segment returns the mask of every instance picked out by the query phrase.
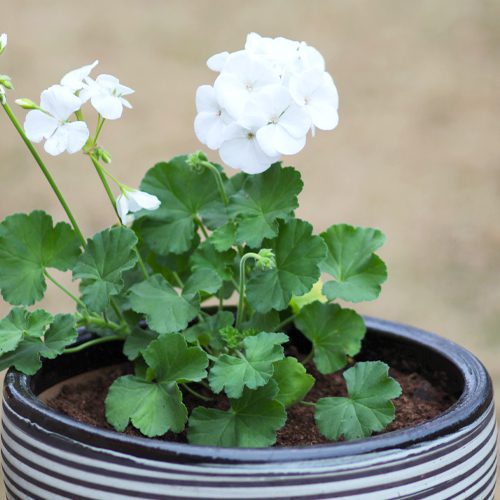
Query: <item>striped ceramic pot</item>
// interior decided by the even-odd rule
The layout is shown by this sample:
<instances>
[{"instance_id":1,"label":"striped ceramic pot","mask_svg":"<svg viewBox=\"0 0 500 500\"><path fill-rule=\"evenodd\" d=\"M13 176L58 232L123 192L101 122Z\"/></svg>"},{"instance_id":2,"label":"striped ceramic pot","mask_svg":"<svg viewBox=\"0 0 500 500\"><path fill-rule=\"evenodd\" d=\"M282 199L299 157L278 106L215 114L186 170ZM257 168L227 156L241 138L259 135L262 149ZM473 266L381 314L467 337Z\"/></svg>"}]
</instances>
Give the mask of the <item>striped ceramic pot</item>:
<instances>
[{"instance_id":1,"label":"striped ceramic pot","mask_svg":"<svg viewBox=\"0 0 500 500\"><path fill-rule=\"evenodd\" d=\"M351 442L295 448L243 449L204 447L133 437L79 423L51 410L36 395L60 381L88 370L122 361L120 345L103 344L85 352L47 362L36 376L28 377L11 370L7 375L4 389L2 449L4 478L8 499L177 499L192 498L215 499L279 498L408 499L491 499L494 495L496 471L496 424L491 381L484 367L473 355L450 341L410 327L367 318L368 331L361 358L396 359L401 369L418 367L423 374L441 371L449 382L449 389L458 396L458 401L445 413L430 421L413 427Z\"/></svg>"}]
</instances>

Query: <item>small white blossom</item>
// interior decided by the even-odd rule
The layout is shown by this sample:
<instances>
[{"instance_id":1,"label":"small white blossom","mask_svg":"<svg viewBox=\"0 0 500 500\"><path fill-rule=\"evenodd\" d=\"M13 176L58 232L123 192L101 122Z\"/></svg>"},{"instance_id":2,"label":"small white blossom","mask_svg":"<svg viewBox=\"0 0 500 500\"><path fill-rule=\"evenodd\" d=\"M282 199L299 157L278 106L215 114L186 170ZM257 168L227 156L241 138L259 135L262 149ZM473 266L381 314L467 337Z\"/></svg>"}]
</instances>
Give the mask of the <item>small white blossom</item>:
<instances>
[{"instance_id":1,"label":"small white blossom","mask_svg":"<svg viewBox=\"0 0 500 500\"><path fill-rule=\"evenodd\" d=\"M135 92L128 87L121 84L117 78L111 75L101 74L94 80L88 77L85 80L89 87L83 89L81 93L83 99L90 99L92 105L104 119L113 120L120 118L123 112L123 107L132 108L131 104L122 96L126 96Z\"/></svg>"},{"instance_id":2,"label":"small white blossom","mask_svg":"<svg viewBox=\"0 0 500 500\"><path fill-rule=\"evenodd\" d=\"M200 142L207 145L211 149L218 149L222 143L227 125L233 121L232 119L217 101L214 88L208 85L204 85L198 88L196 95L196 102L197 114L194 125L196 134Z\"/></svg>"},{"instance_id":3,"label":"small white blossom","mask_svg":"<svg viewBox=\"0 0 500 500\"><path fill-rule=\"evenodd\" d=\"M81 100L67 88L55 85L42 92L40 102L40 110L32 110L27 114L24 126L26 134L30 140L36 143L46 139L44 147L45 151L54 156L65 152L74 153L82 149L89 137L89 131L85 122L81 121L68 122L69 117L81 107Z\"/></svg>"},{"instance_id":4,"label":"small white blossom","mask_svg":"<svg viewBox=\"0 0 500 500\"><path fill-rule=\"evenodd\" d=\"M143 209L153 211L159 208L161 203L159 199L155 196L139 190L125 190L116 200L117 211L123 225L128 225L131 221L129 212L135 213Z\"/></svg>"},{"instance_id":5,"label":"small white blossom","mask_svg":"<svg viewBox=\"0 0 500 500\"><path fill-rule=\"evenodd\" d=\"M334 82L329 74L320 70L313 69L291 78L290 83L290 92L295 102L304 108L310 115L313 125L322 130L332 130L338 125L338 94Z\"/></svg>"},{"instance_id":6,"label":"small white blossom","mask_svg":"<svg viewBox=\"0 0 500 500\"><path fill-rule=\"evenodd\" d=\"M70 89L74 93L80 91L88 86L84 79L88 78L91 72L97 65L98 61L96 59L93 63L71 71L66 74L61 80L61 85ZM86 96L84 97L87 99L89 98Z\"/></svg>"},{"instance_id":7,"label":"small white blossom","mask_svg":"<svg viewBox=\"0 0 500 500\"><path fill-rule=\"evenodd\" d=\"M255 33L249 33L244 49L233 53L222 52L211 57L207 63L210 69L220 73L216 79L213 88L207 85L199 87L196 95L197 113L194 124L197 137L211 149L218 149L222 160L230 166L252 174L262 172L283 155L296 154L304 147L308 132L316 129L331 130L338 125L338 93L332 78L325 70L325 60L318 51L304 42L293 41L282 37L272 38L263 37Z\"/></svg>"},{"instance_id":8,"label":"small white blossom","mask_svg":"<svg viewBox=\"0 0 500 500\"><path fill-rule=\"evenodd\" d=\"M2 33L0 36L0 55L4 52L7 46L8 42L8 37L6 33Z\"/></svg>"}]
</instances>

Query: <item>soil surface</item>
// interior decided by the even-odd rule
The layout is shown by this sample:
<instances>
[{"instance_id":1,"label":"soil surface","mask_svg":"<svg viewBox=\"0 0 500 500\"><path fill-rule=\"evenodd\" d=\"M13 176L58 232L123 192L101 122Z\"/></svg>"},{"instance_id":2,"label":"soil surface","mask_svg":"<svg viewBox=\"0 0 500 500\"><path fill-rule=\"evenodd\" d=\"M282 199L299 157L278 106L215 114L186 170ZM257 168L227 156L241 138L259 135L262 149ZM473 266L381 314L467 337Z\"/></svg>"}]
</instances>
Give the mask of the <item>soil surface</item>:
<instances>
[{"instance_id":1,"label":"soil surface","mask_svg":"<svg viewBox=\"0 0 500 500\"><path fill-rule=\"evenodd\" d=\"M104 402L108 388L117 377L133 372L130 364L116 365L93 372L84 379L63 384L58 394L47 401L48 406L77 420L98 427L112 429L105 419ZM421 375L415 372L407 373L392 368L389 373L402 385L403 395L395 401L396 411L396 418L384 432L410 427L438 416L453 404L456 399L441 388L434 385ZM325 443L329 441L318 433L314 420L314 408L298 404L288 409L288 417L286 425L278 432L276 446L299 446ZM309 401L317 401L320 397L333 396L346 396L345 382L340 372L332 375L322 375L315 370L313 365L309 364L307 369L316 379L316 383L305 399ZM189 412L195 407L200 405L200 400L188 393L184 392L184 400ZM185 433L178 434L168 433L160 439L179 442L187 442ZM221 395L212 404L202 403L203 405L226 409L229 405L226 397ZM206 395L211 395L203 386L192 385L199 392ZM130 435L142 435L129 425L125 432Z\"/></svg>"}]
</instances>

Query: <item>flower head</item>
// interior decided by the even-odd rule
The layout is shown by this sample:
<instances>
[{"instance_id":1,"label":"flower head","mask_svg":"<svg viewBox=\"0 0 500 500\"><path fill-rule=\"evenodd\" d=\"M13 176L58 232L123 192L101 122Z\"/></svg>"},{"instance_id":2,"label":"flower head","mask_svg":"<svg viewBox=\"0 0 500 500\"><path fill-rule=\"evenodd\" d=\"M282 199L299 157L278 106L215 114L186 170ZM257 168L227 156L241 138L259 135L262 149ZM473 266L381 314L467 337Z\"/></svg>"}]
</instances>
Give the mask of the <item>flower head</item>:
<instances>
[{"instance_id":1,"label":"flower head","mask_svg":"<svg viewBox=\"0 0 500 500\"><path fill-rule=\"evenodd\" d=\"M55 85L43 91L40 100L40 109L32 110L27 114L24 126L26 134L30 140L37 143L46 140L44 147L47 153L55 156L65 151L74 153L82 149L89 137L89 131L87 125L82 121L69 122L69 117L82 106L79 98L73 94L71 90L60 85Z\"/></svg>"},{"instance_id":2,"label":"flower head","mask_svg":"<svg viewBox=\"0 0 500 500\"><path fill-rule=\"evenodd\" d=\"M82 99L90 99L92 105L104 119L113 120L120 118L123 112L123 107L132 108L131 104L122 96L125 96L134 93L134 90L121 84L117 78L111 75L101 74L94 81L90 77L84 78L88 86L82 90L81 95Z\"/></svg>"},{"instance_id":3,"label":"flower head","mask_svg":"<svg viewBox=\"0 0 500 500\"><path fill-rule=\"evenodd\" d=\"M0 36L0 55L4 52L7 46L8 42L8 37L6 33L2 33Z\"/></svg>"},{"instance_id":4,"label":"flower head","mask_svg":"<svg viewBox=\"0 0 500 500\"><path fill-rule=\"evenodd\" d=\"M267 169L283 155L296 154L304 147L308 132L316 129L331 130L338 125L338 94L332 78L325 70L325 60L317 50L303 42L292 41L282 37L267 38L251 32L247 37L245 49L232 53L222 52L211 57L207 63L210 69L220 73L216 79L213 87L204 85L199 88L196 95L197 113L194 124L197 137L211 149L218 149L222 160L230 166L251 173L258 173Z\"/></svg>"},{"instance_id":5,"label":"flower head","mask_svg":"<svg viewBox=\"0 0 500 500\"><path fill-rule=\"evenodd\" d=\"M129 212L135 213L143 209L153 211L159 208L161 201L155 196L142 191L123 189L122 194L117 198L116 203L118 214L123 224L126 225L130 222Z\"/></svg>"}]
</instances>

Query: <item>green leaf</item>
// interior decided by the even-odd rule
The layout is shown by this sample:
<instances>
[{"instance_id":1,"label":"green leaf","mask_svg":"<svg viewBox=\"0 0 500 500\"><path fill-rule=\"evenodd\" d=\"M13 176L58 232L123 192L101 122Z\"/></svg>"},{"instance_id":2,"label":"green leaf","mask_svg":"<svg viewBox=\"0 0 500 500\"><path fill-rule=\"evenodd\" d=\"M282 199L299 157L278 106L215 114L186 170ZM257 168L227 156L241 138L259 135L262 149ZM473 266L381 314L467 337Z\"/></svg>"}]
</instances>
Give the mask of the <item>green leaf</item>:
<instances>
[{"instance_id":1,"label":"green leaf","mask_svg":"<svg viewBox=\"0 0 500 500\"><path fill-rule=\"evenodd\" d=\"M151 342L147 348L143 352L143 356L149 367L153 369L157 380L162 382L185 381L199 381L207 376L206 369L208 365L208 359L206 354L200 347L188 347L187 342L181 334L166 334Z\"/></svg>"},{"instance_id":2,"label":"green leaf","mask_svg":"<svg viewBox=\"0 0 500 500\"><path fill-rule=\"evenodd\" d=\"M133 375L127 375L116 379L110 387L105 403L107 421L118 431L124 431L130 422L144 434L149 437L161 436L170 430L174 432L182 432L187 418L187 410L182 401L182 394L176 383L151 383Z\"/></svg>"},{"instance_id":3,"label":"green leaf","mask_svg":"<svg viewBox=\"0 0 500 500\"><path fill-rule=\"evenodd\" d=\"M275 399L287 407L288 407L302 400L316 382L313 376L307 373L305 367L295 358L289 356L284 359L274 363L274 370L273 379L277 384L280 389Z\"/></svg>"},{"instance_id":4,"label":"green leaf","mask_svg":"<svg viewBox=\"0 0 500 500\"><path fill-rule=\"evenodd\" d=\"M231 196L228 208L229 215L237 221L236 241L240 244L246 243L254 249L260 246L264 238L275 238L278 233L278 220L287 218L298 206L297 196L301 192L303 185L299 172L292 167L283 168L279 162L260 175L247 175L242 190Z\"/></svg>"},{"instance_id":5,"label":"green leaf","mask_svg":"<svg viewBox=\"0 0 500 500\"><path fill-rule=\"evenodd\" d=\"M319 371L324 374L334 373L345 366L348 361L347 356L355 356L361 348L361 342L365 334L366 328L362 317L352 310L342 308L336 304L325 304L314 302L304 307L295 320L296 327L312 342L314 350L314 361Z\"/></svg>"},{"instance_id":6,"label":"green leaf","mask_svg":"<svg viewBox=\"0 0 500 500\"><path fill-rule=\"evenodd\" d=\"M144 434L150 437L162 435L168 431L181 432L187 419L187 410L182 401L182 394L176 383L188 381L198 381L206 377L206 368L208 364L207 354L200 347L189 347L181 334L163 334L157 339L150 342L148 347L142 351L143 357L149 368L153 370L155 377L154 381L143 380L139 377L130 375L119 378L112 384L105 402L107 420L117 431L123 431L130 422Z\"/></svg>"},{"instance_id":7,"label":"green leaf","mask_svg":"<svg viewBox=\"0 0 500 500\"><path fill-rule=\"evenodd\" d=\"M73 230L68 224L61 222L54 226L51 217L42 211L34 211L29 214L15 214L6 218L0 225L0 287L3 298L8 302L14 305L30 305L43 298L46 288L44 272L50 267L64 272L72 267L80 254L80 243Z\"/></svg>"},{"instance_id":8,"label":"green leaf","mask_svg":"<svg viewBox=\"0 0 500 500\"><path fill-rule=\"evenodd\" d=\"M319 266L325 255L325 245L320 237L312 235L312 226L304 221L296 219L285 223L280 221L278 238L271 240L265 240L262 247L271 249L274 253L276 260L276 268L269 270L254 270L248 282L247 291L248 302L259 312L264 313L272 309L279 310L287 309L292 295L300 296L308 292L318 280L320 275L320 270Z\"/></svg>"},{"instance_id":9,"label":"green leaf","mask_svg":"<svg viewBox=\"0 0 500 500\"><path fill-rule=\"evenodd\" d=\"M224 281L232 279L234 275L233 272L234 261L237 253L232 249L224 252L218 252L215 248L209 241L204 241L191 256L191 268L195 271L201 269L211 269Z\"/></svg>"},{"instance_id":10,"label":"green leaf","mask_svg":"<svg viewBox=\"0 0 500 500\"><path fill-rule=\"evenodd\" d=\"M42 337L50 324L53 320L53 316L44 310L38 310L31 312L24 308L16 308L12 309L8 315L0 321L0 355L15 350L25 335L36 338Z\"/></svg>"},{"instance_id":11,"label":"green leaf","mask_svg":"<svg viewBox=\"0 0 500 500\"><path fill-rule=\"evenodd\" d=\"M88 244L73 270L73 279L82 279L80 286L83 301L91 311L102 312L106 310L109 305L110 297L119 293L124 286L123 273L133 268L138 258L134 250L138 239L132 230L122 226L104 230L96 234L93 238L88 240Z\"/></svg>"},{"instance_id":12,"label":"green leaf","mask_svg":"<svg viewBox=\"0 0 500 500\"><path fill-rule=\"evenodd\" d=\"M277 401L273 400L277 392L277 387L273 380L266 386L256 390L245 389L241 398L237 400L231 400L231 407L229 411L199 407L194 409L189 420L188 439L191 444L225 447L263 447L272 446L276 440L276 431L286 423L286 412L282 404Z\"/></svg>"},{"instance_id":13,"label":"green leaf","mask_svg":"<svg viewBox=\"0 0 500 500\"><path fill-rule=\"evenodd\" d=\"M199 293L203 292L209 295L216 294L223 284L222 279L215 270L208 268L198 268L191 274L185 283L182 293L189 301Z\"/></svg>"},{"instance_id":14,"label":"green leaf","mask_svg":"<svg viewBox=\"0 0 500 500\"><path fill-rule=\"evenodd\" d=\"M250 318L246 321L242 323L241 328L243 330L252 329L258 332L263 331L274 331L280 323L280 317L277 311L272 310L266 313L253 313Z\"/></svg>"},{"instance_id":15,"label":"green leaf","mask_svg":"<svg viewBox=\"0 0 500 500\"><path fill-rule=\"evenodd\" d=\"M0 371L13 366L23 373L29 375L36 373L41 366L41 356L52 359L63 352L64 348L75 341L77 337L76 324L74 317L68 314L58 314L44 335L43 340L40 336L24 335L14 350L8 352L0 357Z\"/></svg>"},{"instance_id":16,"label":"green leaf","mask_svg":"<svg viewBox=\"0 0 500 500\"><path fill-rule=\"evenodd\" d=\"M147 321L149 327L159 333L169 333L179 331L185 329L190 321L198 314L198 308L192 305L186 298L179 296L173 287L160 275L153 275L147 280L141 283L135 285L131 288L129 297L131 306L134 311L145 314Z\"/></svg>"},{"instance_id":17,"label":"green leaf","mask_svg":"<svg viewBox=\"0 0 500 500\"><path fill-rule=\"evenodd\" d=\"M380 293L382 283L387 279L387 271L384 262L373 252L383 245L385 237L381 231L369 228L354 227L342 224L332 226L325 232L321 234L328 248L327 256L322 265L322 270L333 276L336 280L325 283L323 292L331 301L338 298L352 302L358 302L376 299Z\"/></svg>"},{"instance_id":18,"label":"green leaf","mask_svg":"<svg viewBox=\"0 0 500 500\"><path fill-rule=\"evenodd\" d=\"M132 361L138 358L143 350L147 348L150 343L158 338L158 334L147 328L144 329L139 327L135 327L132 331L130 335L128 335L124 343L123 352L128 359Z\"/></svg>"},{"instance_id":19,"label":"green leaf","mask_svg":"<svg viewBox=\"0 0 500 500\"><path fill-rule=\"evenodd\" d=\"M154 211L143 211L138 214L143 219L139 222L140 230L148 246L156 252L162 255L166 255L170 253L180 254L189 250L197 230L195 222L196 218L214 210L214 206L220 206L220 211L224 210L213 174L207 168L200 171L191 168L186 162L187 156L178 156L167 162L160 163L148 171L141 184L140 189L158 197L161 202L161 207Z\"/></svg>"},{"instance_id":20,"label":"green leaf","mask_svg":"<svg viewBox=\"0 0 500 500\"><path fill-rule=\"evenodd\" d=\"M274 333L262 332L254 336L246 337L243 341L244 352L237 356L224 354L216 360L209 374L209 383L212 390L216 393L220 393L224 389L229 398L237 398L241 396L244 387L255 389L268 383L274 372L273 363L284 357L282 344L288 341L288 336L282 333Z\"/></svg>"},{"instance_id":21,"label":"green leaf","mask_svg":"<svg viewBox=\"0 0 500 500\"><path fill-rule=\"evenodd\" d=\"M234 315L229 311L220 311L215 314L205 318L191 327L184 331L184 336L189 343L199 343L204 346L209 346L219 352L224 346L219 333L220 330L233 325L234 321Z\"/></svg>"},{"instance_id":22,"label":"green leaf","mask_svg":"<svg viewBox=\"0 0 500 500\"><path fill-rule=\"evenodd\" d=\"M218 228L215 229L208 240L214 247L218 252L223 252L229 250L236 242L236 226L233 222L229 222Z\"/></svg>"},{"instance_id":23,"label":"green leaf","mask_svg":"<svg viewBox=\"0 0 500 500\"><path fill-rule=\"evenodd\" d=\"M361 362L344 372L344 377L347 383L348 397L336 397L322 398L317 402L315 418L320 432L329 439L337 439L343 435L347 440L370 436L374 432L378 432L384 429L395 417L395 409L391 400L401 395L401 388L398 382L388 375L388 367L385 363L378 361L372 362Z\"/></svg>"}]
</instances>

